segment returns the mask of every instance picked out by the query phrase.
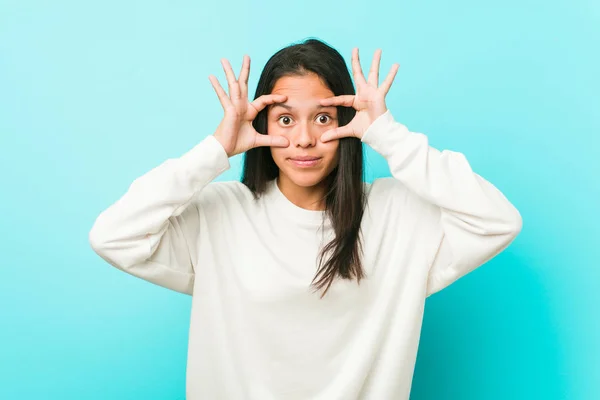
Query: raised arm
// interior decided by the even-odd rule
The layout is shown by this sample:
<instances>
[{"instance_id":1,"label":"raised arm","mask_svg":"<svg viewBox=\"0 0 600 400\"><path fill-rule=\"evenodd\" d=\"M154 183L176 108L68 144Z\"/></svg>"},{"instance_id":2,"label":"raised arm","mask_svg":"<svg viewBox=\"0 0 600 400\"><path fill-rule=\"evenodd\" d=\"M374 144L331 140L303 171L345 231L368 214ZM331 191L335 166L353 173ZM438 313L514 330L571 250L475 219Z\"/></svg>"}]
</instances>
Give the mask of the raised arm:
<instances>
[{"instance_id":1,"label":"raised arm","mask_svg":"<svg viewBox=\"0 0 600 400\"><path fill-rule=\"evenodd\" d=\"M241 153L258 146L289 146L286 138L258 134L252 126L252 121L266 105L287 100L285 95L264 95L249 103L247 99L247 84L251 60L245 56L239 81L235 77L228 60L222 60L229 87L229 96L223 89L216 78L211 75L210 80L224 109L225 114L214 135L210 135L181 157L168 160L135 180L121 198L98 216L89 234L89 240L93 249L110 264L128 273L159 285L184 293L192 294L196 266L198 262L198 244L202 237L199 215L199 194L210 182L230 166L228 157Z\"/></svg>"},{"instance_id":2,"label":"raised arm","mask_svg":"<svg viewBox=\"0 0 600 400\"><path fill-rule=\"evenodd\" d=\"M430 267L427 295L435 293L493 257L509 245L521 230L522 222L520 214L498 189L474 172L463 154L450 151L440 151L430 146L425 134L411 132L403 125L395 121L384 102L400 65L394 64L385 80L379 85L379 67L381 56L380 49L375 52L367 80L363 75L359 60L358 49L354 48L352 56L352 70L357 89L356 95L342 95L322 100L320 104L353 107L357 113L350 123L323 133L321 140L325 141L348 137L355 137L360 139L386 158L393 176L407 188L429 204L439 207L439 222L443 237L440 241Z\"/></svg>"},{"instance_id":3,"label":"raised arm","mask_svg":"<svg viewBox=\"0 0 600 400\"><path fill-rule=\"evenodd\" d=\"M213 136L209 136L180 158L170 159L133 181L126 193L117 201L98 216L89 234L89 241L95 252L112 265L128 273L167 288L191 295L196 261L196 245L199 239L199 220L196 200L199 192L218 175L230 167L228 158L223 148Z\"/></svg>"},{"instance_id":4,"label":"raised arm","mask_svg":"<svg viewBox=\"0 0 600 400\"><path fill-rule=\"evenodd\" d=\"M393 177L400 181L404 186L428 203L439 207L439 223L443 232L443 236L431 266L427 291L427 296L437 292L492 258L506 248L521 230L522 220L519 212L496 187L473 171L465 156L461 153L446 150L440 151L430 146L427 136L421 133L410 132L407 127L395 121L389 110L373 123L364 134L362 140L367 143L387 160Z\"/></svg>"}]
</instances>

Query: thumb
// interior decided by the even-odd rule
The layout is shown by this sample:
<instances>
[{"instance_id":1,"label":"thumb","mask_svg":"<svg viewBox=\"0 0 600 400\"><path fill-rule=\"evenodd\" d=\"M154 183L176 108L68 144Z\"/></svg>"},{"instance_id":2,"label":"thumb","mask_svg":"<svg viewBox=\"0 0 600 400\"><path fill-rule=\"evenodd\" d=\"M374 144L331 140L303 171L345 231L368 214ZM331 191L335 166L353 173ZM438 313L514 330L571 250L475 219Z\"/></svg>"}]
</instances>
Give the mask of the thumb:
<instances>
[{"instance_id":1,"label":"thumb","mask_svg":"<svg viewBox=\"0 0 600 400\"><path fill-rule=\"evenodd\" d=\"M273 147L289 147L289 140L283 136L278 136L263 134L257 134L255 138L255 143L254 147L268 146Z\"/></svg>"}]
</instances>

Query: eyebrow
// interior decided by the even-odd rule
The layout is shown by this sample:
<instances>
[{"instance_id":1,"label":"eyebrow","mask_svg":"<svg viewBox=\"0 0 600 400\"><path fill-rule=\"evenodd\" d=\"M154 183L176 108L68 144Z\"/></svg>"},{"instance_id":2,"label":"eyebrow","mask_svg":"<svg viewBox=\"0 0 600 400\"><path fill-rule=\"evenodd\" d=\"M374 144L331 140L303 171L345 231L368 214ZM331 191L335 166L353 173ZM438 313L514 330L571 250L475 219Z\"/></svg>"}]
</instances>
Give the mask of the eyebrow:
<instances>
[{"instance_id":1,"label":"eyebrow","mask_svg":"<svg viewBox=\"0 0 600 400\"><path fill-rule=\"evenodd\" d=\"M293 110L294 108L288 104L286 103L276 103L272 104L272 107L280 107L284 108L288 110ZM325 106L318 104L320 105L316 105L313 109L315 110L324 109L336 108L336 106Z\"/></svg>"}]
</instances>

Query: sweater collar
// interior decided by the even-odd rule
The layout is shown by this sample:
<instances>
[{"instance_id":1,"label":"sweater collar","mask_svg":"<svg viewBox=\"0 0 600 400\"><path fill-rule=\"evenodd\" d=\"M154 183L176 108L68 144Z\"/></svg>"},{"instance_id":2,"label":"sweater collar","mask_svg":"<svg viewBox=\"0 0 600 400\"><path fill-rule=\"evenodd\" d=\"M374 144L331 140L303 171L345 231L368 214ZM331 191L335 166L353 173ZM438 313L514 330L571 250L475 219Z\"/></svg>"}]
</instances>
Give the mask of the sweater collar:
<instances>
[{"instance_id":1,"label":"sweater collar","mask_svg":"<svg viewBox=\"0 0 600 400\"><path fill-rule=\"evenodd\" d=\"M265 195L268 202L277 207L278 211L297 222L307 225L319 225L324 222L326 226L330 225L329 219L326 215L326 211L304 209L291 202L281 191L277 183L277 179L273 179L268 184Z\"/></svg>"}]
</instances>

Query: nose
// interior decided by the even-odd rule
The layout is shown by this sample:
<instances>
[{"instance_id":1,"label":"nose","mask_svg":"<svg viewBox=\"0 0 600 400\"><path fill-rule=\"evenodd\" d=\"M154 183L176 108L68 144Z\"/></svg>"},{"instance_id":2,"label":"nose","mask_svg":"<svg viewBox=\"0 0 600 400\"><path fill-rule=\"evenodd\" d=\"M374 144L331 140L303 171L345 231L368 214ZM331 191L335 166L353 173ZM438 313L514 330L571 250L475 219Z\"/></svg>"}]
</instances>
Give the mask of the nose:
<instances>
[{"instance_id":1,"label":"nose","mask_svg":"<svg viewBox=\"0 0 600 400\"><path fill-rule=\"evenodd\" d=\"M313 131L312 126L309 122L304 122L298 125L294 139L294 146L304 148L311 147L315 147L317 138Z\"/></svg>"}]
</instances>

